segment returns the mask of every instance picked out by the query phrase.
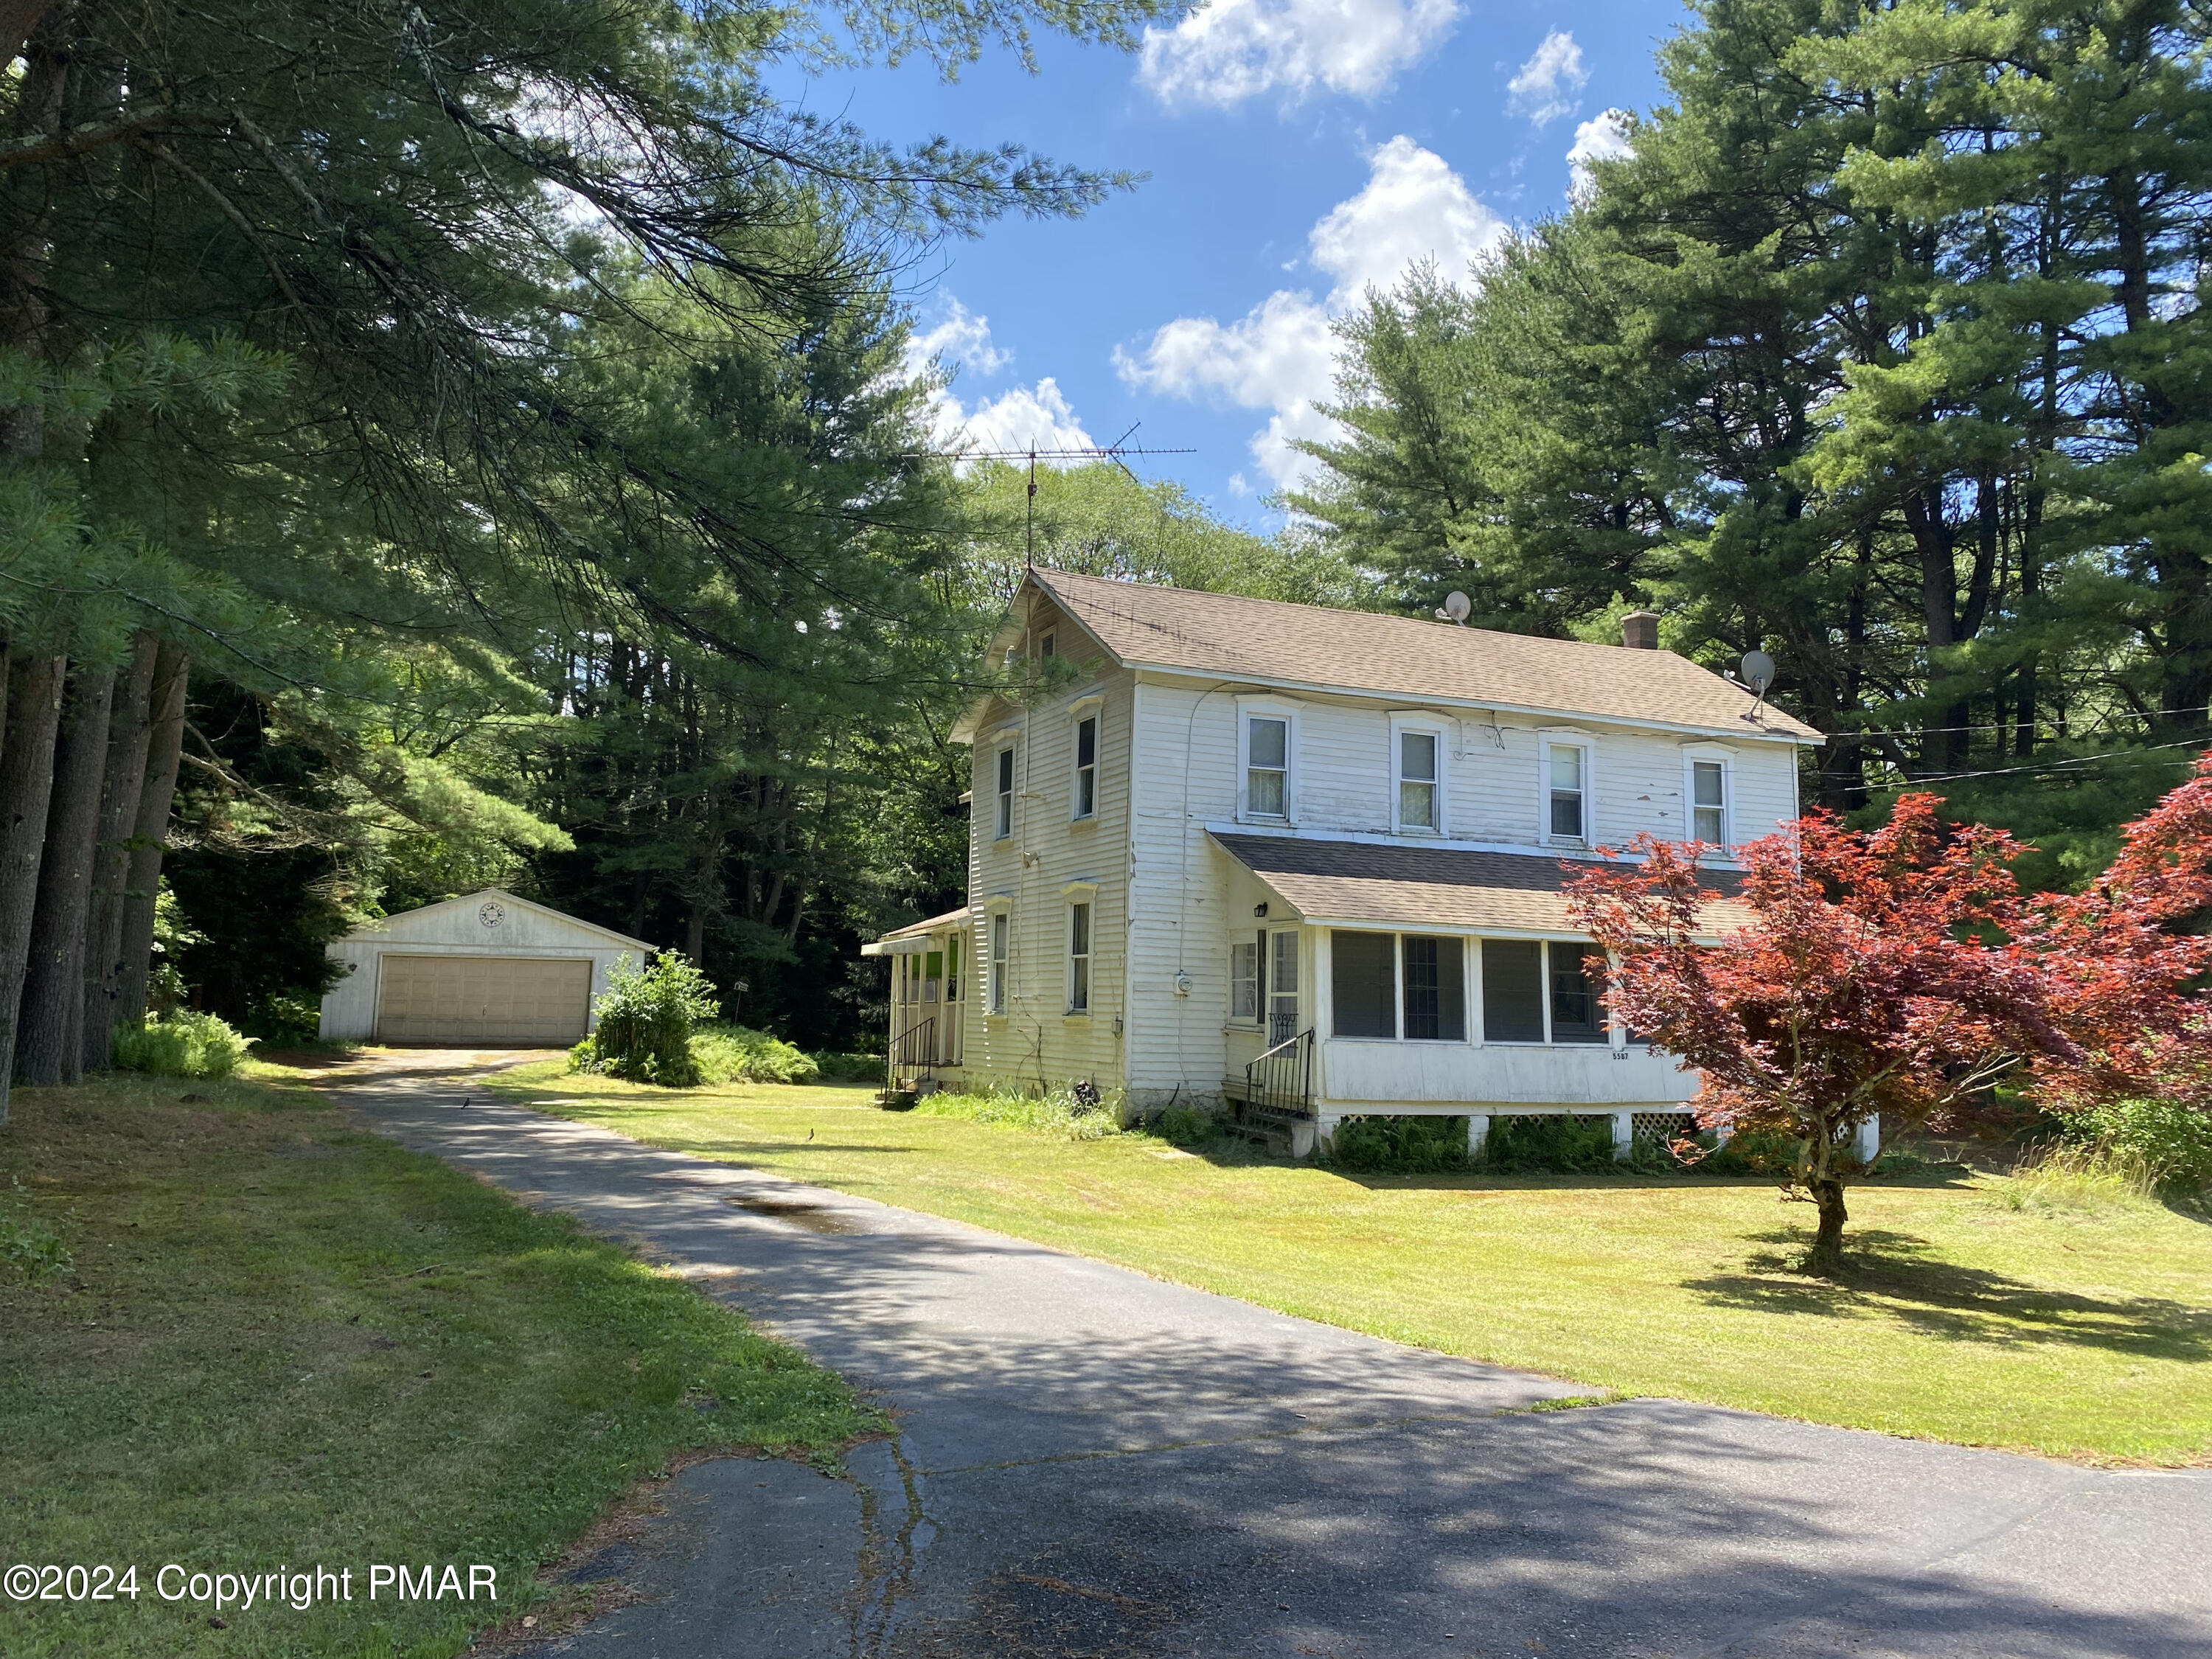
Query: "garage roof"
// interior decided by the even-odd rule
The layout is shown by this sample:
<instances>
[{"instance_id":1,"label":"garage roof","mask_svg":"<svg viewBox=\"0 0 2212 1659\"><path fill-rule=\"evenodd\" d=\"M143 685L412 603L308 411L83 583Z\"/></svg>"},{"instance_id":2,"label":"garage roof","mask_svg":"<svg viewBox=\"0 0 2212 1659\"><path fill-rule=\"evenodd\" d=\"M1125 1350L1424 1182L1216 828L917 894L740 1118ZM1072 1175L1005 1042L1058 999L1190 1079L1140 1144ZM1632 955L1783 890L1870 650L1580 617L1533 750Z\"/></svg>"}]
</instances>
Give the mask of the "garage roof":
<instances>
[{"instance_id":1,"label":"garage roof","mask_svg":"<svg viewBox=\"0 0 2212 1659\"><path fill-rule=\"evenodd\" d=\"M350 931L341 942L384 943L407 942L426 925L463 910L480 911L488 903L497 904L507 911L528 913L573 931L594 936L599 940L636 951L643 959L659 948L647 942L499 889L488 889L403 912ZM488 945L500 943L495 937L486 939Z\"/></svg>"}]
</instances>

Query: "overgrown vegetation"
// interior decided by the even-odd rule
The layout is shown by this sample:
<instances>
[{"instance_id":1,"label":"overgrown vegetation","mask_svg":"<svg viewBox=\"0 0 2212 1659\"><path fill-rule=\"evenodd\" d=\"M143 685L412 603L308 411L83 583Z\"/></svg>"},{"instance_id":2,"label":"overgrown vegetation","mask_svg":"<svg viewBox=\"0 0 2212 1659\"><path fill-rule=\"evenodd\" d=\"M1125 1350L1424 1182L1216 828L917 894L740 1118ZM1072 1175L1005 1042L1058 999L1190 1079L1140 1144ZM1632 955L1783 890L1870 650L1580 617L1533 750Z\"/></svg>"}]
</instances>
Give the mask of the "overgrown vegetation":
<instances>
[{"instance_id":1,"label":"overgrown vegetation","mask_svg":"<svg viewBox=\"0 0 2212 1659\"><path fill-rule=\"evenodd\" d=\"M113 1064L119 1069L180 1078L210 1079L231 1077L246 1057L249 1042L218 1016L186 1010L177 1010L151 1018L141 1026L118 1025L113 1037Z\"/></svg>"},{"instance_id":2,"label":"overgrown vegetation","mask_svg":"<svg viewBox=\"0 0 2212 1659\"><path fill-rule=\"evenodd\" d=\"M2151 1186L2179 1194L2203 1194L2212 1190L2212 1116L2171 1101L2139 1099L2116 1102L2067 1114L2061 1121L2063 1136L2074 1148L2102 1155L2106 1164L2136 1170Z\"/></svg>"},{"instance_id":3,"label":"overgrown vegetation","mask_svg":"<svg viewBox=\"0 0 2212 1659\"><path fill-rule=\"evenodd\" d=\"M519 1615L539 1595L532 1578L615 1495L682 1452L744 1446L830 1459L876 1422L840 1382L683 1282L561 1218L529 1211L456 1170L356 1130L313 1097L235 1080L209 1084L204 1102L183 1103L173 1084L122 1076L65 1091L24 1091L0 1157L1 1237L58 1237L76 1270L27 1276L0 1267L0 1486L8 1492L10 1559L184 1564L237 1571L303 1561L455 1560L495 1564L501 1601L473 1617ZM388 1601L211 1625L206 1607L143 1595L134 1602L0 1607L0 1645L15 1659L192 1659L196 1656L458 1654L466 1644L470 1612Z\"/></svg>"},{"instance_id":4,"label":"overgrown vegetation","mask_svg":"<svg viewBox=\"0 0 2212 1659\"><path fill-rule=\"evenodd\" d=\"M696 1083L708 1085L737 1082L785 1084L812 1084L823 1074L820 1060L769 1033L736 1025L709 1024L690 1036L692 1068Z\"/></svg>"},{"instance_id":5,"label":"overgrown vegetation","mask_svg":"<svg viewBox=\"0 0 2212 1659\"><path fill-rule=\"evenodd\" d=\"M1119 1091L1102 1092L1079 1085L1062 1085L1041 1093L1005 1092L975 1093L940 1091L922 1097L913 1109L916 1114L933 1117L957 1118L999 1127L1012 1127L1045 1133L1060 1139L1083 1141L1103 1139L1123 1133L1125 1103Z\"/></svg>"},{"instance_id":6,"label":"overgrown vegetation","mask_svg":"<svg viewBox=\"0 0 2212 1659\"><path fill-rule=\"evenodd\" d=\"M595 1030L570 1052L571 1068L672 1087L690 1087L701 1080L700 1060L693 1048L696 1028L719 1015L720 1006L706 977L681 953L664 950L641 966L625 951L608 969L608 988L594 999ZM733 1046L726 1042L715 1049L717 1059L729 1060Z\"/></svg>"}]
</instances>

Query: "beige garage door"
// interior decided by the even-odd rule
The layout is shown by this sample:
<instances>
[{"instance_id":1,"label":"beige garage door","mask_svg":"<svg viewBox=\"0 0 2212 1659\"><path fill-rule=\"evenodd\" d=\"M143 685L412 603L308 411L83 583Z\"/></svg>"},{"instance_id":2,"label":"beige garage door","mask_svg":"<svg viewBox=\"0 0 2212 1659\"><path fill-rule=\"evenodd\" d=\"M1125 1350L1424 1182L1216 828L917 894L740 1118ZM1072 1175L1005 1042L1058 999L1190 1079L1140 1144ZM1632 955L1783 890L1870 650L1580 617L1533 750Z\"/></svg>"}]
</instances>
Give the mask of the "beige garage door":
<instances>
[{"instance_id":1,"label":"beige garage door","mask_svg":"<svg viewBox=\"0 0 2212 1659\"><path fill-rule=\"evenodd\" d=\"M588 959L543 959L489 956L408 956L388 954L382 956L376 1036L383 1042L569 1045L584 1036L587 1023L592 963Z\"/></svg>"}]
</instances>

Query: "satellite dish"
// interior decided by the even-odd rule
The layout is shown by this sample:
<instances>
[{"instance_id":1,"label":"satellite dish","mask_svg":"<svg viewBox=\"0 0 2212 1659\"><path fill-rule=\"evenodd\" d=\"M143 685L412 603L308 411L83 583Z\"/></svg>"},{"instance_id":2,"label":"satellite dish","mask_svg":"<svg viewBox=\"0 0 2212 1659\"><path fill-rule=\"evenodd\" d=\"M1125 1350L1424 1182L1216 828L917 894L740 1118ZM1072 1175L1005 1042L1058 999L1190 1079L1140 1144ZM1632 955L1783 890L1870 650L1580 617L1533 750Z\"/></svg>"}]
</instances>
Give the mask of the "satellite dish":
<instances>
[{"instance_id":1,"label":"satellite dish","mask_svg":"<svg viewBox=\"0 0 2212 1659\"><path fill-rule=\"evenodd\" d=\"M1455 590L1447 595L1443 606L1435 613L1438 617L1457 624L1463 624L1471 611L1471 601L1465 592Z\"/></svg>"},{"instance_id":2,"label":"satellite dish","mask_svg":"<svg viewBox=\"0 0 2212 1659\"><path fill-rule=\"evenodd\" d=\"M1773 681L1776 672L1776 664L1772 657L1763 651L1754 649L1744 654L1741 663L1742 682L1759 697L1763 697Z\"/></svg>"}]
</instances>

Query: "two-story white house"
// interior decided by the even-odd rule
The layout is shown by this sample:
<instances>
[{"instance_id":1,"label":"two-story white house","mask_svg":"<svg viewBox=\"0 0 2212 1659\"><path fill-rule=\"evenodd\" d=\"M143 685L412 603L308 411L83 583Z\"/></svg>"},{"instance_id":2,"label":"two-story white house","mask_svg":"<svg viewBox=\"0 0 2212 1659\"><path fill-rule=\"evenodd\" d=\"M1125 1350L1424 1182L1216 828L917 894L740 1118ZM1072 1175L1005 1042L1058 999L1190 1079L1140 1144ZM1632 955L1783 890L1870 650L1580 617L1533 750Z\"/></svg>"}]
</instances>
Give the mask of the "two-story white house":
<instances>
[{"instance_id":1,"label":"two-story white house","mask_svg":"<svg viewBox=\"0 0 2212 1659\"><path fill-rule=\"evenodd\" d=\"M1797 816L1797 749L1821 737L1731 682L1656 647L1656 617L1630 617L1621 646L1543 640L1451 625L1032 570L991 649L994 669L1012 665L1039 692L982 700L955 731L974 752L969 905L866 946L892 959L892 1069L907 1085L1027 1087L1090 1080L1148 1110L1180 1100L1286 1127L1301 1152L1348 1115L1463 1114L1478 1138L1499 1113L1609 1113L1623 1150L1638 1128L1676 1125L1698 1079L1604 1018L1560 893L1574 865L1642 831L1714 847L1715 929L1730 923L1731 850Z\"/></svg>"}]
</instances>

